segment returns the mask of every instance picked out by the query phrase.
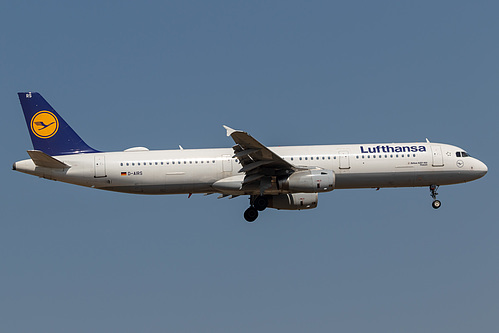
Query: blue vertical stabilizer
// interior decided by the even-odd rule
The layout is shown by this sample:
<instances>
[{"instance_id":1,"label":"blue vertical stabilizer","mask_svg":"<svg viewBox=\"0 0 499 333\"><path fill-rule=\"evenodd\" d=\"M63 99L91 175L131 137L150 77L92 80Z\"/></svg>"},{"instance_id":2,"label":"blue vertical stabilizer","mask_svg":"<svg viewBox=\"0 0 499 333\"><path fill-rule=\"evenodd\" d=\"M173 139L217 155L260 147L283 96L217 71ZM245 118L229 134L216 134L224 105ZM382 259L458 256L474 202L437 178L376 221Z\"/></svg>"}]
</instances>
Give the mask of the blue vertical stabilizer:
<instances>
[{"instance_id":1,"label":"blue vertical stabilizer","mask_svg":"<svg viewBox=\"0 0 499 333\"><path fill-rule=\"evenodd\" d=\"M82 153L92 153L99 152L86 144L78 135L50 105L39 93L23 92L18 94L33 145L35 150L39 150L51 156Z\"/></svg>"}]
</instances>

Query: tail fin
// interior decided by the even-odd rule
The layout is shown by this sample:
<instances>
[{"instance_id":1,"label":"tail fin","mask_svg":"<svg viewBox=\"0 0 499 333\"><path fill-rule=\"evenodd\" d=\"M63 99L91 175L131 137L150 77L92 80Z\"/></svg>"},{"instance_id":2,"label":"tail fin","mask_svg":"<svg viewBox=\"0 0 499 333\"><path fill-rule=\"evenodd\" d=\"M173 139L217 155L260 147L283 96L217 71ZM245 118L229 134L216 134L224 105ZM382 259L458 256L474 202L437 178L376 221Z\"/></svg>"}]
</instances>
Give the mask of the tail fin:
<instances>
[{"instance_id":1,"label":"tail fin","mask_svg":"<svg viewBox=\"0 0 499 333\"><path fill-rule=\"evenodd\" d=\"M51 156L81 153L90 153L99 152L86 144L76 133L39 93L23 92L18 94L32 142L34 149L39 150Z\"/></svg>"}]
</instances>

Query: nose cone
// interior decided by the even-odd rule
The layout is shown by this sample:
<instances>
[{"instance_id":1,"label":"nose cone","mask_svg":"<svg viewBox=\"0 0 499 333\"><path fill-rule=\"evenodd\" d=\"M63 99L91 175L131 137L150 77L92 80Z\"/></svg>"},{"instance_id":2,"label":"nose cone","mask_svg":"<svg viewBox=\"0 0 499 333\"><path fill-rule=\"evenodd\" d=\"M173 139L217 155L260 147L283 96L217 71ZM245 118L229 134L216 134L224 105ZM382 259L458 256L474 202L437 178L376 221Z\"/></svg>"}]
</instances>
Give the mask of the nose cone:
<instances>
[{"instance_id":1,"label":"nose cone","mask_svg":"<svg viewBox=\"0 0 499 333\"><path fill-rule=\"evenodd\" d=\"M482 162L478 160L476 162L475 172L476 171L479 177L480 178L484 176L488 171L488 169L486 165Z\"/></svg>"}]
</instances>

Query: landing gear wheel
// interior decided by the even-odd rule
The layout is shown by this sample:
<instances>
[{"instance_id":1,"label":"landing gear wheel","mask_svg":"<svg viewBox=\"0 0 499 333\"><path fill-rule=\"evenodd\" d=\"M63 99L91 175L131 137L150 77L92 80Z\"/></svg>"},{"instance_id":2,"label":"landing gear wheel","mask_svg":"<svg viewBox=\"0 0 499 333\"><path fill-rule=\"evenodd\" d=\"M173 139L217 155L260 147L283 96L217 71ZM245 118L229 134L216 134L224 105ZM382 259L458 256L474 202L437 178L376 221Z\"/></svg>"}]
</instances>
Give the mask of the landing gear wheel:
<instances>
[{"instance_id":1,"label":"landing gear wheel","mask_svg":"<svg viewBox=\"0 0 499 333\"><path fill-rule=\"evenodd\" d=\"M253 222L257 219L258 215L258 211L255 207L251 206L244 212L244 218L245 218L247 222Z\"/></svg>"},{"instance_id":2,"label":"landing gear wheel","mask_svg":"<svg viewBox=\"0 0 499 333\"><path fill-rule=\"evenodd\" d=\"M435 210L436 209L440 208L441 204L442 203L438 200L434 200L432 204L432 206Z\"/></svg>"},{"instance_id":3,"label":"landing gear wheel","mask_svg":"<svg viewBox=\"0 0 499 333\"><path fill-rule=\"evenodd\" d=\"M266 197L262 196L259 196L254 199L253 205L258 211L262 211L266 209L268 205L268 200Z\"/></svg>"},{"instance_id":4,"label":"landing gear wheel","mask_svg":"<svg viewBox=\"0 0 499 333\"><path fill-rule=\"evenodd\" d=\"M437 195L438 195L437 190L439 186L437 185L431 185L430 188L430 193L431 197L435 200L432 202L432 206L435 210L436 209L440 208L441 204L441 202L440 201L436 199Z\"/></svg>"}]
</instances>

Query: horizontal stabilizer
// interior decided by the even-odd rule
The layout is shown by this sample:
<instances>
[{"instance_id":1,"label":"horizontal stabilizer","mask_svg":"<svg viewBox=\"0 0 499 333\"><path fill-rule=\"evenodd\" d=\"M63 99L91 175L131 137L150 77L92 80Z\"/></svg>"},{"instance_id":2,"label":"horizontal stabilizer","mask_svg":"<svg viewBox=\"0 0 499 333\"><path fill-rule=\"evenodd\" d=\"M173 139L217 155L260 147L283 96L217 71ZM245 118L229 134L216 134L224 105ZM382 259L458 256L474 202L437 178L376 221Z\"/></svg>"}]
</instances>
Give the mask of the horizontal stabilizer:
<instances>
[{"instance_id":1,"label":"horizontal stabilizer","mask_svg":"<svg viewBox=\"0 0 499 333\"><path fill-rule=\"evenodd\" d=\"M37 150L28 150L27 152L35 164L36 166L48 168L70 168L70 166L65 163L60 161L49 155L41 151Z\"/></svg>"}]
</instances>

